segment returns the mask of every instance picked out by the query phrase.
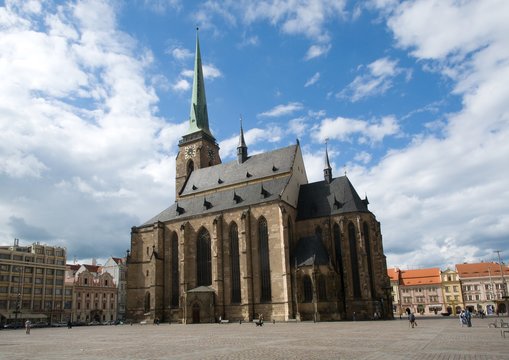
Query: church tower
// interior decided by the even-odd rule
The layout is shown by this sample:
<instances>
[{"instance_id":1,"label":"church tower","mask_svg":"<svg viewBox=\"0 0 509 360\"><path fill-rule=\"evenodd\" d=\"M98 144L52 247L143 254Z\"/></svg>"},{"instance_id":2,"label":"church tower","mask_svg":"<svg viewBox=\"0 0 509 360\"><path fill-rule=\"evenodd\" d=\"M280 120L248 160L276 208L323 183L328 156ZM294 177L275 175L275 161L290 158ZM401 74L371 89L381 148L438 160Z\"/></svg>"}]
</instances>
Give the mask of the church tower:
<instances>
[{"instance_id":1,"label":"church tower","mask_svg":"<svg viewBox=\"0 0 509 360\"><path fill-rule=\"evenodd\" d=\"M204 82L199 42L198 31L197 28L193 84L189 123L189 129L179 142L179 151L176 160L176 199L180 198L180 193L193 170L216 165L222 163L219 154L219 147L209 128L208 116Z\"/></svg>"}]
</instances>

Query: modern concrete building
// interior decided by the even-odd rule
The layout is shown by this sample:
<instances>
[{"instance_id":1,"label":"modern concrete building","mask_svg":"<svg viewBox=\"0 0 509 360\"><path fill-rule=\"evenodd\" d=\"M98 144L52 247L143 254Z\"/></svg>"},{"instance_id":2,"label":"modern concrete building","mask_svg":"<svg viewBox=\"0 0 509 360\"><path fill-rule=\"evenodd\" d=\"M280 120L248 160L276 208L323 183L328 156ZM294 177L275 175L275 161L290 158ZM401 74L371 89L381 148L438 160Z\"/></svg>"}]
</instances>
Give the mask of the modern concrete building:
<instances>
[{"instance_id":1,"label":"modern concrete building","mask_svg":"<svg viewBox=\"0 0 509 360\"><path fill-rule=\"evenodd\" d=\"M65 288L64 282L65 272L66 252L65 248L51 246L35 243L29 246L20 246L19 241L15 239L13 246L0 246L0 323L7 323L30 319L33 322L57 322L65 320L65 311L69 310L72 306L70 290Z\"/></svg>"},{"instance_id":2,"label":"modern concrete building","mask_svg":"<svg viewBox=\"0 0 509 360\"><path fill-rule=\"evenodd\" d=\"M370 319L375 314L387 318L392 318L392 306L380 225L375 216L368 208L368 198L361 199L347 176L333 177L326 147L324 153L323 181L309 183L299 143L264 153L249 155L241 123L236 161L222 163L217 143L209 128L199 42L197 37L193 88L188 132L180 139L176 165L176 199L174 204L143 224L132 228L128 278L127 301L128 318L138 321L155 319L199 323L221 319L249 321L263 315L266 320L286 321L292 319L321 320Z\"/></svg>"}]
</instances>

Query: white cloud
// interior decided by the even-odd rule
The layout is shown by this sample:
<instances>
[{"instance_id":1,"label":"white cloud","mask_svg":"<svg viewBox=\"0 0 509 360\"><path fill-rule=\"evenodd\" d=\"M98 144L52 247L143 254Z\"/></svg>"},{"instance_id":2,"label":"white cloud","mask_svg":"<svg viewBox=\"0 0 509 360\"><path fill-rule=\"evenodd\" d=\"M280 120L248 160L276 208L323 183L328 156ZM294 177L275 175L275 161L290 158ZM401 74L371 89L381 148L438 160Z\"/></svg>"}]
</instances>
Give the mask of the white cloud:
<instances>
[{"instance_id":1,"label":"white cloud","mask_svg":"<svg viewBox=\"0 0 509 360\"><path fill-rule=\"evenodd\" d=\"M318 81L320 77L320 73L318 72L317 72L305 83L304 87L306 87L310 86L314 84Z\"/></svg>"},{"instance_id":2,"label":"white cloud","mask_svg":"<svg viewBox=\"0 0 509 360\"><path fill-rule=\"evenodd\" d=\"M174 46L174 47L168 50L168 53L175 59L179 61L184 61L194 56L194 53L187 49L182 47L176 46Z\"/></svg>"},{"instance_id":3,"label":"white cloud","mask_svg":"<svg viewBox=\"0 0 509 360\"><path fill-rule=\"evenodd\" d=\"M354 102L358 101L366 97L384 94L387 90L393 86L393 78L402 73L406 73L406 80L408 81L411 74L410 70L397 67L398 61L383 57L365 66L367 71L363 74L358 76L340 92L335 96L342 98L347 98Z\"/></svg>"},{"instance_id":4,"label":"white cloud","mask_svg":"<svg viewBox=\"0 0 509 360\"><path fill-rule=\"evenodd\" d=\"M509 26L505 14L509 13L509 3L502 1L410 1L383 9L389 28L393 33L399 47L410 50L412 55L424 66L452 80L455 94L461 97L461 110L447 115L440 127L440 135L417 136L407 149L391 151L373 170L358 170L360 185L368 190L374 212L378 214L383 226L385 249L391 249L392 253L388 258L389 265L415 264L419 266L460 263L466 261L493 260L493 249L506 248L509 225L506 200L509 194L506 184L509 176L509 167L500 165L506 163L509 156L509 111L507 107L509 75ZM431 254L430 258L423 258L423 254Z\"/></svg>"},{"instance_id":5,"label":"white cloud","mask_svg":"<svg viewBox=\"0 0 509 360\"><path fill-rule=\"evenodd\" d=\"M172 85L172 89L175 91L180 92L189 90L191 86L190 82L185 79L179 79L177 82Z\"/></svg>"},{"instance_id":6,"label":"white cloud","mask_svg":"<svg viewBox=\"0 0 509 360\"><path fill-rule=\"evenodd\" d=\"M248 154L251 155L261 152L254 150L259 142L265 142L267 141L276 143L280 141L283 134L283 130L280 127L270 124L266 129L254 128L244 132L245 141L248 148ZM234 134L230 138L220 141L219 145L221 149L221 155L223 160L226 159L236 157L236 151L239 141L239 134Z\"/></svg>"},{"instance_id":7,"label":"white cloud","mask_svg":"<svg viewBox=\"0 0 509 360\"><path fill-rule=\"evenodd\" d=\"M288 115L301 110L303 109L303 105L301 103L297 102L292 102L285 105L281 104L282 105L278 105L271 109L265 112L260 113L258 116L263 117L278 117Z\"/></svg>"},{"instance_id":8,"label":"white cloud","mask_svg":"<svg viewBox=\"0 0 509 360\"><path fill-rule=\"evenodd\" d=\"M330 44L326 45L314 45L310 46L304 58L305 60L309 60L327 54L331 48Z\"/></svg>"},{"instance_id":9,"label":"white cloud","mask_svg":"<svg viewBox=\"0 0 509 360\"><path fill-rule=\"evenodd\" d=\"M2 237L0 243L16 237L31 241L43 240L65 245L71 253L79 253L85 257L100 247L106 253L128 245L128 233L124 239L117 235L153 215L154 207L163 209L172 195L152 185L166 179L173 179L174 166L170 167L174 154L166 154L165 149L175 149L179 135L183 132L181 124L174 125L156 117L158 99L146 74L152 63L152 53L139 47L133 38L118 30L115 10L105 2L91 0L65 3L55 12L51 8L32 6L21 8L8 1L0 10L0 142L0 186L4 191L0 192ZM102 236L91 238L90 228ZM138 189L153 189L141 196ZM162 143L163 137L174 143ZM10 210L5 217L5 206Z\"/></svg>"},{"instance_id":10,"label":"white cloud","mask_svg":"<svg viewBox=\"0 0 509 360\"><path fill-rule=\"evenodd\" d=\"M212 64L204 64L202 68L203 70L203 75L205 79L209 79L213 80L214 79L222 76L222 74L220 70Z\"/></svg>"},{"instance_id":11,"label":"white cloud","mask_svg":"<svg viewBox=\"0 0 509 360\"><path fill-rule=\"evenodd\" d=\"M180 10L182 6L181 1L182 0L144 0L144 5L148 8L157 13L163 14L169 9L171 9Z\"/></svg>"},{"instance_id":12,"label":"white cloud","mask_svg":"<svg viewBox=\"0 0 509 360\"><path fill-rule=\"evenodd\" d=\"M316 141L323 142L326 138L342 141L352 141L355 136L359 144L367 143L371 144L381 142L386 136L393 136L399 133L400 129L396 119L392 116L387 116L377 120L368 122L369 121L340 117L334 119L330 118L323 119L313 130L312 136Z\"/></svg>"}]
</instances>

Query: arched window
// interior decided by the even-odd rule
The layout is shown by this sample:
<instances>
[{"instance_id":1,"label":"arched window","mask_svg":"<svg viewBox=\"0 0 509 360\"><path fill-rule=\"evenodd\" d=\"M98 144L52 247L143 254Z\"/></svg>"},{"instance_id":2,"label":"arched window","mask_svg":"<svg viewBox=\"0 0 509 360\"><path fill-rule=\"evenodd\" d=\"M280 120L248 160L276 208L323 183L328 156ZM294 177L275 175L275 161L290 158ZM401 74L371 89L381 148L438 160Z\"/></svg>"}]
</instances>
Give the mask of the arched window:
<instances>
[{"instance_id":1,"label":"arched window","mask_svg":"<svg viewBox=\"0 0 509 360\"><path fill-rule=\"evenodd\" d=\"M370 233L368 224L365 221L363 224L364 242L367 259L368 271L368 272L370 280L371 297L375 297L374 278L372 263L373 260L372 257L370 239Z\"/></svg>"},{"instance_id":2,"label":"arched window","mask_svg":"<svg viewBox=\"0 0 509 360\"><path fill-rule=\"evenodd\" d=\"M311 302L313 298L313 292L311 279L309 275L303 275L302 280L303 289L304 297L303 302Z\"/></svg>"},{"instance_id":3,"label":"arched window","mask_svg":"<svg viewBox=\"0 0 509 360\"><path fill-rule=\"evenodd\" d=\"M268 244L268 230L267 223L266 219L262 217L258 223L258 229L260 245L260 258L261 280L261 302L268 302L272 300L271 293L270 265L269 249Z\"/></svg>"},{"instance_id":4,"label":"arched window","mask_svg":"<svg viewBox=\"0 0 509 360\"><path fill-rule=\"evenodd\" d=\"M230 250L231 272L231 303L240 303L241 301L240 273L239 256L239 250L238 229L237 224L233 223L230 228Z\"/></svg>"},{"instance_id":5,"label":"arched window","mask_svg":"<svg viewBox=\"0 0 509 360\"><path fill-rule=\"evenodd\" d=\"M197 243L196 255L197 263L197 286L207 286L212 284L211 273L211 242L209 232L205 229L201 229L198 236Z\"/></svg>"},{"instance_id":6,"label":"arched window","mask_svg":"<svg viewBox=\"0 0 509 360\"><path fill-rule=\"evenodd\" d=\"M318 297L318 301L323 301L323 302L327 301L327 297L326 280L324 275L319 275L317 281L317 287Z\"/></svg>"},{"instance_id":7,"label":"arched window","mask_svg":"<svg viewBox=\"0 0 509 360\"><path fill-rule=\"evenodd\" d=\"M144 311L145 313L150 312L150 293L148 292L146 292L145 296L144 307Z\"/></svg>"},{"instance_id":8,"label":"arched window","mask_svg":"<svg viewBox=\"0 0 509 360\"><path fill-rule=\"evenodd\" d=\"M340 280L340 285L339 290L340 292L338 297L342 300L343 308L342 306L343 311L346 311L346 304L344 300L345 292L345 282L344 275L343 258L341 244L341 234L339 224L335 223L333 227L333 233L335 249L336 263L337 270L339 274Z\"/></svg>"},{"instance_id":9,"label":"arched window","mask_svg":"<svg viewBox=\"0 0 509 360\"><path fill-rule=\"evenodd\" d=\"M348 232L349 240L350 256L351 268L352 272L353 292L354 298L360 298L361 296L360 278L359 271L357 249L356 234L356 230L354 224L350 222L348 225Z\"/></svg>"},{"instance_id":10,"label":"arched window","mask_svg":"<svg viewBox=\"0 0 509 360\"><path fill-rule=\"evenodd\" d=\"M178 237L176 233L174 233L171 242L171 272L172 276L171 291L171 305L175 307L179 306L179 268L178 245Z\"/></svg>"}]
</instances>

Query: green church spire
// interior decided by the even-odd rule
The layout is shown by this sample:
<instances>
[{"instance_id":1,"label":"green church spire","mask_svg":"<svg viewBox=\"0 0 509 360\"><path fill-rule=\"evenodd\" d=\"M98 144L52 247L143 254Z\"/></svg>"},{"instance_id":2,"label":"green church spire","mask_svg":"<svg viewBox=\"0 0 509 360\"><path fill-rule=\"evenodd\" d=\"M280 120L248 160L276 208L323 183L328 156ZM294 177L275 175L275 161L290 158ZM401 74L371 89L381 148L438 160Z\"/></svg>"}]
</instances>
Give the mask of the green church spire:
<instances>
[{"instance_id":1,"label":"green church spire","mask_svg":"<svg viewBox=\"0 0 509 360\"><path fill-rule=\"evenodd\" d=\"M196 40L196 49L194 69L194 74L192 94L192 99L190 112L189 127L188 134L190 134L201 130L211 135L209 127L208 118L207 105L206 100L202 66L199 42L198 29L197 27Z\"/></svg>"}]
</instances>

